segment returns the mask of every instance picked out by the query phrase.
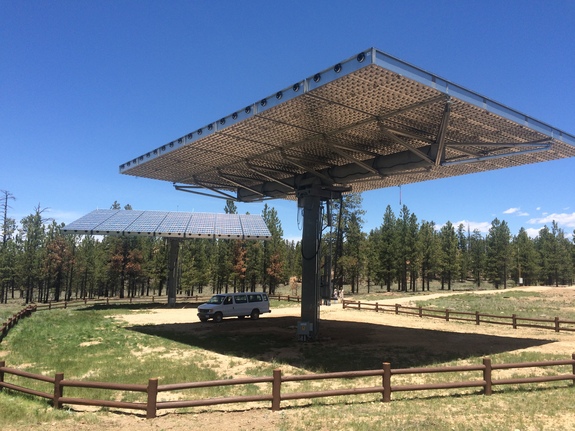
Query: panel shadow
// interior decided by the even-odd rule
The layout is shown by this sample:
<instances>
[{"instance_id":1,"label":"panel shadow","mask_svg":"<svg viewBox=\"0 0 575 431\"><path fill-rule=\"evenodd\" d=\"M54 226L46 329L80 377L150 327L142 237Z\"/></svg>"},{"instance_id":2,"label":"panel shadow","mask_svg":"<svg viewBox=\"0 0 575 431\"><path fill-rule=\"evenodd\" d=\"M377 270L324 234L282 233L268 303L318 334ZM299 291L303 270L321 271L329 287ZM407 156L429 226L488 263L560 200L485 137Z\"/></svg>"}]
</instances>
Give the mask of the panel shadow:
<instances>
[{"instance_id":1,"label":"panel shadow","mask_svg":"<svg viewBox=\"0 0 575 431\"><path fill-rule=\"evenodd\" d=\"M224 319L221 323L201 322L130 326L126 329L149 335L161 337L194 347L201 348L221 354L287 364L314 372L331 372L381 368L383 362L390 362L393 368L420 367L471 357L484 356L551 343L554 340L546 340L408 328L370 323L327 320L321 320L320 340L313 342L303 343L296 340L296 325L299 318L292 317L264 317L257 320Z\"/></svg>"}]
</instances>

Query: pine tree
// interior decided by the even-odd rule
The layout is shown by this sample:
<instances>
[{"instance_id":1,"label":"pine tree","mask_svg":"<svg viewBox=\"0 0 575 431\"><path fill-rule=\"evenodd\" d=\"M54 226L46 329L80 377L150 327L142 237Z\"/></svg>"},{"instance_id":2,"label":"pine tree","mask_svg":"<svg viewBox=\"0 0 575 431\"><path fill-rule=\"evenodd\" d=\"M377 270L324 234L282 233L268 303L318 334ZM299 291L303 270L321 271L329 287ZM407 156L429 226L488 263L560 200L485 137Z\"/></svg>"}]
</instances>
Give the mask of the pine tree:
<instances>
[{"instance_id":1,"label":"pine tree","mask_svg":"<svg viewBox=\"0 0 575 431\"><path fill-rule=\"evenodd\" d=\"M391 285L398 275L396 263L398 259L398 243L397 220L390 206L388 205L384 214L379 236L376 236L378 243L376 247L379 258L379 267L378 265L376 276L385 283L387 292L391 291Z\"/></svg>"},{"instance_id":2,"label":"pine tree","mask_svg":"<svg viewBox=\"0 0 575 431\"><path fill-rule=\"evenodd\" d=\"M432 222L423 221L421 224L418 235L418 245L419 259L421 270L421 275L422 291L427 289L429 292L430 286L430 280L434 273L437 266L439 246L437 233L435 229L435 224Z\"/></svg>"},{"instance_id":3,"label":"pine tree","mask_svg":"<svg viewBox=\"0 0 575 431\"><path fill-rule=\"evenodd\" d=\"M521 284L528 285L534 285L538 283L539 266L537 262L537 252L534 241L529 237L525 229L521 228L517 236L513 238L512 245L513 260L515 264L511 271L512 278L516 281L517 285Z\"/></svg>"},{"instance_id":4,"label":"pine tree","mask_svg":"<svg viewBox=\"0 0 575 431\"><path fill-rule=\"evenodd\" d=\"M265 273L270 295L274 295L276 287L282 282L287 282L288 277L285 273L285 258L286 254L284 242L282 238L283 234L283 230L275 208L270 208L266 203L262 212L262 216L271 234L271 240L264 242L264 253L263 260ZM265 292L265 283L264 290Z\"/></svg>"},{"instance_id":5,"label":"pine tree","mask_svg":"<svg viewBox=\"0 0 575 431\"><path fill-rule=\"evenodd\" d=\"M456 276L458 271L457 262L458 245L457 236L452 223L448 221L440 230L440 258L439 258L441 274L441 289L444 290L445 281L447 282L448 290L451 290L454 276Z\"/></svg>"},{"instance_id":6,"label":"pine tree","mask_svg":"<svg viewBox=\"0 0 575 431\"><path fill-rule=\"evenodd\" d=\"M502 285L506 289L508 276L510 253L510 243L511 235L506 221L499 221L496 217L493 221L486 239L486 275L489 281L494 284L496 290Z\"/></svg>"},{"instance_id":7,"label":"pine tree","mask_svg":"<svg viewBox=\"0 0 575 431\"><path fill-rule=\"evenodd\" d=\"M479 230L475 229L469 239L470 268L471 273L477 287L480 287L485 265L485 250L486 248L485 241Z\"/></svg>"}]
</instances>

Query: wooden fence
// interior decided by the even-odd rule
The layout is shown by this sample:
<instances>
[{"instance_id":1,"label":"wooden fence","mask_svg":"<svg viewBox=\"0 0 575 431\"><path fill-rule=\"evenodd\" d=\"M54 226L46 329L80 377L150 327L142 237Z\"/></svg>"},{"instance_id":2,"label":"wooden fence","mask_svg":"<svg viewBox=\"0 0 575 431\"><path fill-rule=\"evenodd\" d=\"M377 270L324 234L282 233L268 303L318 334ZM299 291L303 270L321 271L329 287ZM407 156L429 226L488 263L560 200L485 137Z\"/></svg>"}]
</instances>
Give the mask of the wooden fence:
<instances>
[{"instance_id":1,"label":"wooden fence","mask_svg":"<svg viewBox=\"0 0 575 431\"><path fill-rule=\"evenodd\" d=\"M36 306L31 305L24 308L20 311L9 318L4 322L0 328L0 343L8 332L11 329L22 319L31 315L36 309Z\"/></svg>"},{"instance_id":2,"label":"wooden fence","mask_svg":"<svg viewBox=\"0 0 575 431\"><path fill-rule=\"evenodd\" d=\"M555 317L551 319L533 318L521 317L514 314L507 316L488 314L477 311L473 312L466 312L456 311L449 309L427 308L420 306L406 306L399 304L384 304L347 300L343 300L343 309L347 308L361 310L371 310L377 312L389 312L398 315L402 314L407 315L415 315L421 317L438 318L447 321L460 321L473 322L477 325L484 323L504 325L512 326L515 330L519 327L527 327L554 330L555 332L566 331L575 332L575 321L566 320Z\"/></svg>"},{"instance_id":3,"label":"wooden fence","mask_svg":"<svg viewBox=\"0 0 575 431\"><path fill-rule=\"evenodd\" d=\"M570 359L539 362L493 364L489 358L483 358L482 363L475 365L396 369L392 369L390 363L384 363L381 370L371 370L298 375L283 375L280 369L273 370L272 376L170 384L160 385L158 379L154 378L149 379L147 384L129 384L71 380L65 379L63 373L57 373L52 377L27 372L7 367L4 361L0 361L0 391L4 388L33 395L51 400L54 407L61 409L64 404L93 406L146 411L146 418L155 418L158 410L217 405L235 403L270 402L272 411L279 411L283 401L339 396L356 396L362 394L381 394L383 402L390 402L393 392L458 389L463 388L480 388L483 395L492 395L494 385L514 385L560 381L571 381L575 386L575 353ZM172 401L158 401L158 394L165 392L246 385L267 384L272 386L264 394L192 399ZM297 392L286 392L282 385L288 382L295 382L366 378L377 377L380 383L370 386L325 390ZM146 402L133 402L65 397L65 388L73 387L146 393ZM407 384L397 385L392 382L393 376L404 375L418 376L418 382L423 374L454 373L473 373L477 374L474 379L435 383ZM493 378L497 370L570 366L570 373L560 374L501 379ZM45 382L51 386L48 393L7 382L6 377L10 375Z\"/></svg>"},{"instance_id":4,"label":"wooden fence","mask_svg":"<svg viewBox=\"0 0 575 431\"><path fill-rule=\"evenodd\" d=\"M167 304L168 298L167 296L145 296L143 297L127 297L123 298L115 297L110 297L77 299L68 301L51 301L44 303L35 304L36 310L47 310L80 306L93 305L104 305L141 304L154 304L163 305ZM181 301L200 303L206 302L212 295L206 296L194 295L196 296L179 296L177 299Z\"/></svg>"},{"instance_id":5,"label":"wooden fence","mask_svg":"<svg viewBox=\"0 0 575 431\"><path fill-rule=\"evenodd\" d=\"M459 388L481 388L484 395L491 395L493 386L500 385L514 385L569 380L575 386L575 353L570 359L553 361L500 364L493 364L489 358L484 358L481 364L476 365L423 368L392 369L390 363L384 363L381 370L371 370L284 376L279 369L274 370L272 376L170 384L160 385L158 379L150 378L146 384L131 384L85 381L65 379L63 373L56 373L54 378L7 367L4 361L0 361L0 391L4 388L44 398L51 400L55 408L60 408L64 405L85 405L146 411L146 418L155 418L158 410L237 403L260 402L271 402L271 410L280 410L283 401L339 396L381 393L383 402L389 402L393 392L454 389ZM364 310L370 309L379 312L389 311L395 313L453 320L471 321L477 323L494 323L511 325L515 328L522 326L568 331L575 330L564 326L575 322L562 320L528 319L515 316L502 316L476 313L469 313L418 307L412 307L344 300L343 307ZM264 394L167 401L158 400L158 395L164 392L185 391L203 388L212 388L263 384L271 385L271 390ZM282 390L282 383L379 377L381 383L375 385L319 391L289 392ZM146 393L146 402L134 402L66 397L64 389L74 387L142 393ZM392 384L392 377L398 375L418 375L434 373L482 373L473 380L403 385ZM495 379L493 371L509 369L554 367L555 366L571 366L571 373L506 379ZM0 339L21 319L28 316L38 309L65 308L70 305L81 305L95 302L88 300L28 306L3 323ZM6 381L6 376L16 376L21 379L41 381L49 386L49 390L45 392ZM136 302L134 298L115 299L107 298L94 301L106 304L124 302ZM300 302L300 297L269 296L273 299ZM204 298L196 297L187 298L198 302ZM538 325L542 322L554 325Z\"/></svg>"}]
</instances>

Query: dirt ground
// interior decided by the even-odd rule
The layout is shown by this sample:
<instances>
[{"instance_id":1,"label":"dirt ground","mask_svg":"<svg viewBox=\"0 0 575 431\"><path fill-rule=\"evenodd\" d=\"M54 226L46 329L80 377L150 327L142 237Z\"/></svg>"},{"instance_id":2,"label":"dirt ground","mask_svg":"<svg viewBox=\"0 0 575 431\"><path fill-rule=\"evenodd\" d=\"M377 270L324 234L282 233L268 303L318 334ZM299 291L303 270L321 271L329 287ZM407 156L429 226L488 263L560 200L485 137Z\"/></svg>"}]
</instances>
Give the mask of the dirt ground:
<instances>
[{"instance_id":1,"label":"dirt ground","mask_svg":"<svg viewBox=\"0 0 575 431\"><path fill-rule=\"evenodd\" d=\"M341 303L321 307L320 336L319 342L328 351L332 348L352 348L359 343L372 346L361 360L369 360L369 355L373 353L375 363L390 362L395 369L403 364L393 365L402 354L388 346L400 346L411 354L414 362L408 366L428 366L426 362L418 363L417 351L426 351L426 361L436 356L438 361L459 360L472 356L487 356L502 352L534 351L561 354L568 358L575 350L575 334L531 328L520 328L514 331L510 326L451 322L436 319L343 309ZM251 358L234 358L234 368L229 370L230 351L210 351L211 366L231 377L244 377L243 372L248 365L253 367L253 361L279 361L287 367L298 367L295 351L301 349L302 343L295 340L296 325L300 311L299 307L274 309L271 314L264 315L257 321L230 319L219 324L198 322L194 309L159 309L123 315L119 318L131 329L146 332L161 328L167 333L208 334L216 336L220 332L248 332L278 339L294 339L290 348L271 349L269 354ZM80 423L73 421L55 424L45 424L36 429L52 429L55 425L63 431L74 430L172 430L189 429L192 422L194 429L213 428L216 421L218 431L262 429L260 424L266 424L266 429L278 429L277 424L283 414L299 414L296 409L273 412L267 409L248 409L244 406L220 406L213 412L179 414L174 412L159 411L159 417L148 421L141 414L98 413L97 427L88 420ZM539 291L571 300L575 299L575 288L538 288L525 288ZM409 303L412 298L391 298L388 303ZM342 369L331 369L328 360L320 365L325 372L338 371ZM286 374L292 374L290 369L284 370L282 365L282 371ZM356 368L351 362L348 369L366 369ZM429 298L446 294L432 294ZM167 352L156 352L161 355Z\"/></svg>"}]
</instances>

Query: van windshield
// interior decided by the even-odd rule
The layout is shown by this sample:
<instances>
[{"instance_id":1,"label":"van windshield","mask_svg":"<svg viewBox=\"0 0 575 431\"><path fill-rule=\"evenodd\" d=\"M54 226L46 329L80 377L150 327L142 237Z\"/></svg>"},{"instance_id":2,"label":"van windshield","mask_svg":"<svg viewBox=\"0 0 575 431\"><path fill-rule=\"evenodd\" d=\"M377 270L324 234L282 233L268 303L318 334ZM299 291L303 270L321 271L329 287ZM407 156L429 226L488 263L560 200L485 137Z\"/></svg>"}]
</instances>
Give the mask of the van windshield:
<instances>
[{"instance_id":1,"label":"van windshield","mask_svg":"<svg viewBox=\"0 0 575 431\"><path fill-rule=\"evenodd\" d=\"M207 303L212 304L222 304L222 303L226 296L224 295L213 295Z\"/></svg>"}]
</instances>

